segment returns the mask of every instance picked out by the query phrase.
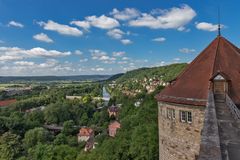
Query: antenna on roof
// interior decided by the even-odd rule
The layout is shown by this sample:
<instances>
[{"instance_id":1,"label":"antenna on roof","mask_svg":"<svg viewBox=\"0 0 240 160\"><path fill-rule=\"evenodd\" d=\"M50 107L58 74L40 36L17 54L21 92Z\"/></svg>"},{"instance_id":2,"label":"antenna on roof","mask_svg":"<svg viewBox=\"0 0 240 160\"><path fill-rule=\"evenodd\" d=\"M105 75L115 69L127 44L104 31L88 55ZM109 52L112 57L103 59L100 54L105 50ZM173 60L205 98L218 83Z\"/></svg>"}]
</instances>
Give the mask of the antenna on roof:
<instances>
[{"instance_id":1,"label":"antenna on roof","mask_svg":"<svg viewBox=\"0 0 240 160\"><path fill-rule=\"evenodd\" d=\"M220 17L220 6L218 6L218 36L221 36L221 30Z\"/></svg>"}]
</instances>

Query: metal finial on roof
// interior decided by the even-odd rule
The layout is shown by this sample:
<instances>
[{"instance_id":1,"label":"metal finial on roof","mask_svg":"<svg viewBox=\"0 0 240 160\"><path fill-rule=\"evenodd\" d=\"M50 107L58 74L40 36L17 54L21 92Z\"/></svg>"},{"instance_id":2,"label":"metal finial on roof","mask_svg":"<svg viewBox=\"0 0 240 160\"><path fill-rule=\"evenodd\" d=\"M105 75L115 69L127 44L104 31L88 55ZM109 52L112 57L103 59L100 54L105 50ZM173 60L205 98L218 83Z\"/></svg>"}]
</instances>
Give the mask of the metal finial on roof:
<instances>
[{"instance_id":1,"label":"metal finial on roof","mask_svg":"<svg viewBox=\"0 0 240 160\"><path fill-rule=\"evenodd\" d=\"M221 36L221 30L220 17L220 7L218 7L218 36Z\"/></svg>"}]
</instances>

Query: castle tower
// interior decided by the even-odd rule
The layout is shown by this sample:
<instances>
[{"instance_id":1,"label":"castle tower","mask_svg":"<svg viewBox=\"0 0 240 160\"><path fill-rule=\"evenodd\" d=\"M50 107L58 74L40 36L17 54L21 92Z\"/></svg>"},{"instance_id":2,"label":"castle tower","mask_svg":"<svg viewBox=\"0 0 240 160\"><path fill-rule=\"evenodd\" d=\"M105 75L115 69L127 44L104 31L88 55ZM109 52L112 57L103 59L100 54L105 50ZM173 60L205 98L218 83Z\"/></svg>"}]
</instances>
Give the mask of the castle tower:
<instances>
[{"instance_id":1,"label":"castle tower","mask_svg":"<svg viewBox=\"0 0 240 160\"><path fill-rule=\"evenodd\" d=\"M219 34L210 44L207 48L202 51L196 59L192 61L180 75L175 79L160 93L155 97L158 101L158 107L159 111L158 115L159 131L159 160L194 160L198 158L199 154L201 139L201 133L204 123L206 105L208 104L208 96L209 92L213 92L214 96L218 97L217 99L224 102L226 96L229 96L236 105L240 105L240 49L235 46Z\"/></svg>"}]
</instances>

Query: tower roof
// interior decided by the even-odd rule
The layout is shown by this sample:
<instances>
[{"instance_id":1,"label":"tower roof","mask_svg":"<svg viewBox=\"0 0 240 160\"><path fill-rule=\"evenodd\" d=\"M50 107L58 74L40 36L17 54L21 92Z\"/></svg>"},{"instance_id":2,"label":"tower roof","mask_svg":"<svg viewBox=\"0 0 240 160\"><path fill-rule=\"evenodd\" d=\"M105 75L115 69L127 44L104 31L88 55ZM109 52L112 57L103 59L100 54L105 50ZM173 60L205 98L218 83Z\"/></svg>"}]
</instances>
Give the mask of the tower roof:
<instances>
[{"instance_id":1,"label":"tower roof","mask_svg":"<svg viewBox=\"0 0 240 160\"><path fill-rule=\"evenodd\" d=\"M159 94L156 97L158 101L183 104L196 105L205 106L207 101L208 93L211 83L211 78L220 73L226 76L229 83L229 90L228 94L236 104L240 104L240 49L235 46L230 42L221 36L217 36L210 44L207 48L202 51L186 68L176 79Z\"/></svg>"}]
</instances>

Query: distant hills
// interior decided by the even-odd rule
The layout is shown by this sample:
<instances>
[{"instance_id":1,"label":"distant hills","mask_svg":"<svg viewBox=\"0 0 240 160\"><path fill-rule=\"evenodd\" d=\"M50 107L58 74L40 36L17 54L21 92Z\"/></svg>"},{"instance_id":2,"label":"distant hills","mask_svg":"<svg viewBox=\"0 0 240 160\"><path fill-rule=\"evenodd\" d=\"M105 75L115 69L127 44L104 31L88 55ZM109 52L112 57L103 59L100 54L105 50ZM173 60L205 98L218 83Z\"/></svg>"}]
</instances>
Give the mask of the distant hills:
<instances>
[{"instance_id":1,"label":"distant hills","mask_svg":"<svg viewBox=\"0 0 240 160\"><path fill-rule=\"evenodd\" d=\"M20 82L35 82L33 81L40 82L57 81L99 81L106 80L112 76L113 75L78 75L76 76L6 76L0 77L0 83Z\"/></svg>"},{"instance_id":2,"label":"distant hills","mask_svg":"<svg viewBox=\"0 0 240 160\"><path fill-rule=\"evenodd\" d=\"M187 65L186 63L181 63L177 64L173 64L165 66L156 67L150 68L142 68L126 72L125 74L120 75L117 77L115 76L118 83L125 82L131 79L136 79L140 80L146 78L151 78L155 77L160 78L164 81L167 82L172 80L178 76ZM114 78L113 76L112 78Z\"/></svg>"}]
</instances>

